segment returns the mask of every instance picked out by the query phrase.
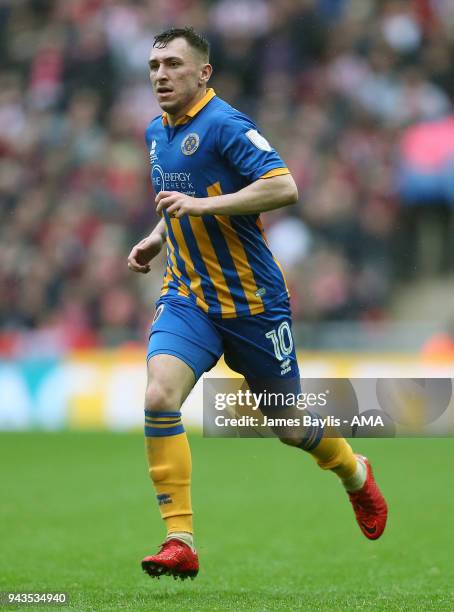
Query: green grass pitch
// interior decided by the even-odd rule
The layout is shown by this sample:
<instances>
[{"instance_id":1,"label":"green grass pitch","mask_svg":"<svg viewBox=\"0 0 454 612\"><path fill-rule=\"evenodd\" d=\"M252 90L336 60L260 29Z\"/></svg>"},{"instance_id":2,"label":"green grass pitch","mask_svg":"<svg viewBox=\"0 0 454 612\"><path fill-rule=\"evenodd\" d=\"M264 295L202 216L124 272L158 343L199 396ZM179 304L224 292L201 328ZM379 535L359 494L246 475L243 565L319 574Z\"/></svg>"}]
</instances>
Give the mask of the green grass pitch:
<instances>
[{"instance_id":1,"label":"green grass pitch","mask_svg":"<svg viewBox=\"0 0 454 612\"><path fill-rule=\"evenodd\" d=\"M454 610L454 439L356 440L353 447L369 456L390 505L389 527L381 541L371 543L363 537L355 523L349 503L335 476L320 471L311 458L274 440L205 439L192 434L195 526L202 570L195 581L152 580L140 571L140 557L155 551L164 534L146 471L141 434L86 433L0 434L1 497L0 508L0 591L67 591L70 596L69 609L82 610L389 610Z\"/></svg>"}]
</instances>

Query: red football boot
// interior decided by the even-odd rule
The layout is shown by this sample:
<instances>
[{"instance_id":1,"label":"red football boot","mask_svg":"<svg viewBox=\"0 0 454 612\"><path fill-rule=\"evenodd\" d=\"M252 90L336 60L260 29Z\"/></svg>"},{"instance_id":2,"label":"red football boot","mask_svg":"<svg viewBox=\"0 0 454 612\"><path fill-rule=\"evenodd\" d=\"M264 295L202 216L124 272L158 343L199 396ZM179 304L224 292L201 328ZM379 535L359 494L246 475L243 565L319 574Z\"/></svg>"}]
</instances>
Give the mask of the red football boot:
<instances>
[{"instance_id":1,"label":"red football boot","mask_svg":"<svg viewBox=\"0 0 454 612\"><path fill-rule=\"evenodd\" d=\"M359 491L348 492L349 498L354 510L357 522L364 535L369 539L374 540L379 538L382 534L386 525L388 510L386 502L378 487L374 478L371 466L367 458L359 455L356 456L366 464L367 474L365 483Z\"/></svg>"},{"instance_id":2,"label":"red football boot","mask_svg":"<svg viewBox=\"0 0 454 612\"><path fill-rule=\"evenodd\" d=\"M199 567L198 557L196 551L186 544L177 539L168 539L162 544L158 553L144 558L141 563L142 568L149 576L158 578L163 575L173 576L175 579L180 578L183 580L189 577L193 580L198 573Z\"/></svg>"}]
</instances>

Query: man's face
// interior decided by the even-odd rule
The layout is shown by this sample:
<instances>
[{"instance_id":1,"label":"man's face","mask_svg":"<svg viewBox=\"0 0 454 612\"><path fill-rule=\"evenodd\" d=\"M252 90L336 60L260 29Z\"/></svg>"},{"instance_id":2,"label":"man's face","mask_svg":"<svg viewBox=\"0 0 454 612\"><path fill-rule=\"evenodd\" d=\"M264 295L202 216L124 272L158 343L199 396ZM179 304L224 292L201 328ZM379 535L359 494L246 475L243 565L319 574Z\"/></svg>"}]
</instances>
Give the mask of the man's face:
<instances>
[{"instance_id":1,"label":"man's face","mask_svg":"<svg viewBox=\"0 0 454 612\"><path fill-rule=\"evenodd\" d=\"M203 84L203 80L206 75L207 66L204 62L202 56L196 50L189 46L185 38L176 38L168 43L165 48L152 48L149 64L151 84L159 104L162 109L170 114L176 114L189 105ZM209 72L211 73L211 66Z\"/></svg>"}]
</instances>

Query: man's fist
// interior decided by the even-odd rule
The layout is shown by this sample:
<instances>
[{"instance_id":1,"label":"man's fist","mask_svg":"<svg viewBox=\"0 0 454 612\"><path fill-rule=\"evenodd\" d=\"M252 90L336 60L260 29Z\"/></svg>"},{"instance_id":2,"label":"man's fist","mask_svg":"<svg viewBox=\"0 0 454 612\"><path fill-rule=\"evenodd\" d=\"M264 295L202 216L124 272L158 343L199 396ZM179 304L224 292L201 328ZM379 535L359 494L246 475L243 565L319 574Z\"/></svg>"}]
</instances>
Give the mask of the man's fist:
<instances>
[{"instance_id":1,"label":"man's fist","mask_svg":"<svg viewBox=\"0 0 454 612\"><path fill-rule=\"evenodd\" d=\"M197 198L189 196L185 194L174 191L160 191L155 198L156 208L158 214L162 215L163 210L166 210L170 217L180 218L185 215L196 216L200 216L209 211L206 208L206 202L207 198Z\"/></svg>"},{"instance_id":2,"label":"man's fist","mask_svg":"<svg viewBox=\"0 0 454 612\"><path fill-rule=\"evenodd\" d=\"M158 233L153 233L136 244L132 249L128 257L128 268L134 272L147 273L150 271L150 261L161 251L163 244L162 236Z\"/></svg>"}]
</instances>

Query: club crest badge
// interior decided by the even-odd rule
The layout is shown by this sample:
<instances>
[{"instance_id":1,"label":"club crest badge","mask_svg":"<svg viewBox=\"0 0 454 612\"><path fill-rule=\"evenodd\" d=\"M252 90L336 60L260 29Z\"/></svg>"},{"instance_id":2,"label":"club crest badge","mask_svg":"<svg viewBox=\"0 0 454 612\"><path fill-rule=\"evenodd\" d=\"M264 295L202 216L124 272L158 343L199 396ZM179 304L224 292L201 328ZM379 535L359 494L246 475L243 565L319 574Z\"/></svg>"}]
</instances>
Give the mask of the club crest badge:
<instances>
[{"instance_id":1,"label":"club crest badge","mask_svg":"<svg viewBox=\"0 0 454 612\"><path fill-rule=\"evenodd\" d=\"M198 133L189 133L183 140L181 146L181 150L184 155L191 155L195 153L199 146L200 140Z\"/></svg>"}]
</instances>

